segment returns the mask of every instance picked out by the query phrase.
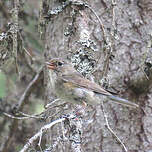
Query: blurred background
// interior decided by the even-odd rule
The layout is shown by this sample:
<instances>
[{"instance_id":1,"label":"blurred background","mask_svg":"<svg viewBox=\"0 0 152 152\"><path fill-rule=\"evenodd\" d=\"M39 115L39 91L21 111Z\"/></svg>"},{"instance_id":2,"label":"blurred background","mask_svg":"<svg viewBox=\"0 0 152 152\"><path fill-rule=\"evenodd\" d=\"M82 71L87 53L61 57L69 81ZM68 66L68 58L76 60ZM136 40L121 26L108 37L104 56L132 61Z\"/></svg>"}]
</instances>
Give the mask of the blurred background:
<instances>
[{"instance_id":1,"label":"blurred background","mask_svg":"<svg viewBox=\"0 0 152 152\"><path fill-rule=\"evenodd\" d=\"M22 95L26 89L28 85L33 79L36 74L39 70L40 66L44 64L43 54L44 46L44 42L40 35L41 26L39 18L40 4L40 0L15 1L9 0L2 0L0 3L0 111L3 112L9 113L10 115L23 116L23 114L17 113L15 111L16 105L20 100ZM0 121L0 151L5 152L14 151L18 151L23 145L21 144L25 143L24 136L30 137L29 133L26 134L27 130L30 130L30 132L33 132L35 127L32 124L35 122L28 120L29 128L25 127L27 122L26 120L18 124L8 116L4 116L1 112ZM41 80L35 87L29 97L24 100L31 100L30 104L26 105L25 106L24 112L31 111L31 114L37 114L41 113L44 109L43 92L44 89L41 84ZM15 136L11 136L12 132L15 132ZM24 135L19 133L20 131L25 133ZM16 35L16 42L14 39ZM17 46L15 49L15 43ZM18 125L20 126L18 129ZM25 102L28 103L28 101Z\"/></svg>"}]
</instances>

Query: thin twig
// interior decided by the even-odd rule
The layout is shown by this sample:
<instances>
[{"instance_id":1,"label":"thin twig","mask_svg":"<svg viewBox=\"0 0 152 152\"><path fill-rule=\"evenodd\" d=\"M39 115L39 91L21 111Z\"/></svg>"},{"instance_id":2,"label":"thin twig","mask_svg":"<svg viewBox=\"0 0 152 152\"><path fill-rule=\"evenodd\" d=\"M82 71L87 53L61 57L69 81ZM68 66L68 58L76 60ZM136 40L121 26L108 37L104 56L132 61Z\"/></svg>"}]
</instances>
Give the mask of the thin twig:
<instances>
[{"instance_id":1,"label":"thin twig","mask_svg":"<svg viewBox=\"0 0 152 152\"><path fill-rule=\"evenodd\" d=\"M18 113L24 115L22 116L14 116L8 113L4 112L3 113L4 115L12 119L23 120L32 118L37 119L41 119L45 118L41 116L38 116L42 114L29 115L19 111Z\"/></svg>"},{"instance_id":2,"label":"thin twig","mask_svg":"<svg viewBox=\"0 0 152 152\"><path fill-rule=\"evenodd\" d=\"M60 100L61 99L56 98L58 99L56 99L52 101L46 105L45 106L46 109L56 102Z\"/></svg>"},{"instance_id":3,"label":"thin twig","mask_svg":"<svg viewBox=\"0 0 152 152\"><path fill-rule=\"evenodd\" d=\"M12 119L20 120L29 119L29 117L17 117L12 115L5 112L3 114L8 117Z\"/></svg>"},{"instance_id":4,"label":"thin twig","mask_svg":"<svg viewBox=\"0 0 152 152\"><path fill-rule=\"evenodd\" d=\"M44 132L45 132L49 129L56 124L66 120L66 118L62 118L57 120L56 120L52 122L51 123L46 125L41 128L39 132L38 132L33 136L29 139L29 140L20 151L21 152L25 152L35 140L39 137L41 137Z\"/></svg>"},{"instance_id":5,"label":"thin twig","mask_svg":"<svg viewBox=\"0 0 152 152\"><path fill-rule=\"evenodd\" d=\"M92 7L87 4L84 5L89 8L91 10L98 20L100 24L103 34L103 38L106 42L106 34L104 26L101 20Z\"/></svg>"},{"instance_id":6,"label":"thin twig","mask_svg":"<svg viewBox=\"0 0 152 152\"><path fill-rule=\"evenodd\" d=\"M106 124L107 129L108 129L117 140L122 146L124 148L125 152L129 152L128 151L126 147L122 141L121 140L111 128L108 121L107 115L104 109L104 105L102 101L101 104L102 102L102 107L101 105L103 113Z\"/></svg>"},{"instance_id":7,"label":"thin twig","mask_svg":"<svg viewBox=\"0 0 152 152\"><path fill-rule=\"evenodd\" d=\"M30 118L41 119L45 118L43 116L39 116L43 113L30 115L25 113L24 113L20 111L17 113L21 114L25 117Z\"/></svg>"},{"instance_id":8,"label":"thin twig","mask_svg":"<svg viewBox=\"0 0 152 152\"><path fill-rule=\"evenodd\" d=\"M44 117L40 115L42 115L47 111L51 108L48 109L44 111L39 114L29 115L19 111L18 113L23 115L21 116L15 116L10 114L6 112L3 112L3 115L12 119L20 120L31 119L47 119ZM60 110L59 112L55 113L52 115L46 118L50 118L56 115L62 111ZM56 107L58 107L57 105Z\"/></svg>"},{"instance_id":9,"label":"thin twig","mask_svg":"<svg viewBox=\"0 0 152 152\"><path fill-rule=\"evenodd\" d=\"M23 105L26 99L26 98L29 94L30 92L31 94L31 89L32 89L36 82L40 77L41 72L42 74L43 65L39 70L39 71L35 76L31 82L30 82L22 95L19 100L17 109L19 110Z\"/></svg>"},{"instance_id":10,"label":"thin twig","mask_svg":"<svg viewBox=\"0 0 152 152\"><path fill-rule=\"evenodd\" d=\"M26 53L32 60L33 62L35 59L29 51L23 46L23 48Z\"/></svg>"}]
</instances>

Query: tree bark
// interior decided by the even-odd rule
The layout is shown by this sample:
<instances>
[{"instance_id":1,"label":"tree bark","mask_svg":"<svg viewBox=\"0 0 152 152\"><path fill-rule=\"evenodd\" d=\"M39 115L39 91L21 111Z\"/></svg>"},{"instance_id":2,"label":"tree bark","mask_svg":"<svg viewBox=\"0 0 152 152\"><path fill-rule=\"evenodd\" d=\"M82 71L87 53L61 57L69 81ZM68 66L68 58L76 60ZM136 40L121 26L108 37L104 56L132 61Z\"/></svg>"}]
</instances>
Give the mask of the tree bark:
<instances>
[{"instance_id":1,"label":"tree bark","mask_svg":"<svg viewBox=\"0 0 152 152\"><path fill-rule=\"evenodd\" d=\"M148 57L151 61L150 51L152 51L152 45L148 46L151 40L150 32L150 27L152 19L152 11L150 7L152 4L150 0L145 1L114 1L107 1L99 0L93 1L89 0L87 5L74 1L63 8L63 3L50 1L50 8L54 13L57 6L62 6L62 10L55 15L50 14L50 21L47 26L46 37L45 56L46 60L56 57L70 60L75 66L78 71L88 78L93 77L96 82L104 86L104 85L121 96L139 104L142 109L134 109L128 108L115 104L110 101L104 100L104 109L107 113L109 124L113 130L122 141L130 152L140 151L140 152L152 150L152 137L151 139L152 131L151 119L150 115L152 100L151 91L151 69L144 63L149 63ZM105 122L101 106L88 106L88 107L83 118L83 128L82 143L83 151L91 152L95 151L110 152L121 152L125 150L121 146L107 129L105 126ZM47 144L51 145L62 133L62 129L60 125L53 127L48 136ZM55 99L55 95L52 90L49 81L49 74L46 68L45 73L46 97L47 101L51 98ZM55 151L65 152L70 152L70 142L64 142L56 147ZM71 110L64 107L62 112L56 116L61 116L71 111ZM53 109L50 113L50 115L58 111L59 110ZM145 69L147 69L150 74L144 73ZM55 119L57 117L53 117L51 120ZM69 108L71 106L67 104Z\"/></svg>"}]
</instances>

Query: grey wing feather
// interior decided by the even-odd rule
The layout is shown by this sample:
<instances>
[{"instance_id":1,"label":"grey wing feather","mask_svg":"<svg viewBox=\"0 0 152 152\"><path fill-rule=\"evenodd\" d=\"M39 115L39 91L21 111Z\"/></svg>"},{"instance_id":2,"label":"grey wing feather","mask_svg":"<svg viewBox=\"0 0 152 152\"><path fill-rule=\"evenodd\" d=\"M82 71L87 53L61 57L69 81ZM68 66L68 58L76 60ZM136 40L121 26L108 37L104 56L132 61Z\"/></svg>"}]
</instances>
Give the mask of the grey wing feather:
<instances>
[{"instance_id":1,"label":"grey wing feather","mask_svg":"<svg viewBox=\"0 0 152 152\"><path fill-rule=\"evenodd\" d=\"M85 79L80 73L79 76L76 72L76 74L72 75L74 74L70 75L62 75L62 77L65 81L70 82L80 87L81 87L94 91L94 92L102 94L107 96L112 95L112 94L102 88L97 84L87 79Z\"/></svg>"}]
</instances>

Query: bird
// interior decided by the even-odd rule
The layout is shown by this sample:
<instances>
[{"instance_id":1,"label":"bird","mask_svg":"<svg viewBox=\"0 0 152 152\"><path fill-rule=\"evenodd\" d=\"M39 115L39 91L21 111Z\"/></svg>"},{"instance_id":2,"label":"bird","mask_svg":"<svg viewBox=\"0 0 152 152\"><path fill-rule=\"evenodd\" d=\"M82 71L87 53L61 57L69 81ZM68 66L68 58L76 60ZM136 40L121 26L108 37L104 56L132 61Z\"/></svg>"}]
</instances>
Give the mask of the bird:
<instances>
[{"instance_id":1,"label":"bird","mask_svg":"<svg viewBox=\"0 0 152 152\"><path fill-rule=\"evenodd\" d=\"M114 102L128 107L135 108L139 108L139 105L128 100L117 96L112 94L112 93L104 89L98 84L86 78L74 68L74 66L69 62L65 60L58 58L54 58L45 63L47 67L47 68L53 72L53 76L51 79L51 86L52 86L55 93L58 98L64 100L64 101L76 104L85 105L83 104L90 105L97 105L101 103L101 96L105 96L109 99Z\"/></svg>"}]
</instances>

